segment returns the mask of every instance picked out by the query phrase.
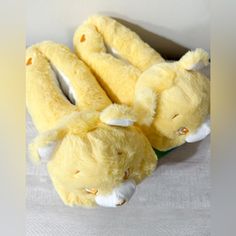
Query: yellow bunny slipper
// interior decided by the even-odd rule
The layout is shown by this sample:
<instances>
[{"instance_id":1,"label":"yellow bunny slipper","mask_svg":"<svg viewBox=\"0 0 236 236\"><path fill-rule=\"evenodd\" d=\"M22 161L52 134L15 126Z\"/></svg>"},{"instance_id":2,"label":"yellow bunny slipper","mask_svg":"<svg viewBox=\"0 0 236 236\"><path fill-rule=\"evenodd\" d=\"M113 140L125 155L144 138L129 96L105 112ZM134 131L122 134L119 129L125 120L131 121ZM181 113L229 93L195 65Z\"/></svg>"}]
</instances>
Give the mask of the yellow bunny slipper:
<instances>
[{"instance_id":1,"label":"yellow bunny slipper","mask_svg":"<svg viewBox=\"0 0 236 236\"><path fill-rule=\"evenodd\" d=\"M208 65L209 56L202 48L187 52L179 61L171 62L166 61L153 49L141 40L138 35L113 19L105 16L92 16L81 26L75 32L73 41L75 50L78 56L88 64L96 75L99 82L113 101L121 104L125 104L133 107L133 111L139 124L154 148L163 151L168 150L187 142L194 142L202 139L210 133L209 120L209 81L204 75L196 70L202 67ZM108 114L105 119L108 123L114 108L111 107L105 112Z\"/></svg>"},{"instance_id":2,"label":"yellow bunny slipper","mask_svg":"<svg viewBox=\"0 0 236 236\"><path fill-rule=\"evenodd\" d=\"M40 132L30 146L32 156L37 160L45 158L48 162L48 171L56 190L65 204L70 205L79 205L89 207L98 205L109 207L114 207L122 205L130 199L135 190L136 184L140 183L146 176L150 175L157 165L157 158L149 142L140 129L136 127L126 123L126 127L112 126L102 122L100 118L100 111L109 106L111 102L85 64L78 59L67 47L53 42L44 42L26 49L26 91L27 107L37 128Z\"/></svg>"}]
</instances>

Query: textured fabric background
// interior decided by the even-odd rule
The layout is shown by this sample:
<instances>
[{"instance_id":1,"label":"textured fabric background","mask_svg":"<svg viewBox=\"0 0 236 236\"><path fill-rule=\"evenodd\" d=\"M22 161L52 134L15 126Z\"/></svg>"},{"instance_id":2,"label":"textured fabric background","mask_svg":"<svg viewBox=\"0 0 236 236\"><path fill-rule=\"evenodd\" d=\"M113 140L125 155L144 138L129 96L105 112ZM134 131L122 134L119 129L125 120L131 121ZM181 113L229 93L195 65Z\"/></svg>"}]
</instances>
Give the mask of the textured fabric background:
<instances>
[{"instance_id":1,"label":"textured fabric background","mask_svg":"<svg viewBox=\"0 0 236 236\"><path fill-rule=\"evenodd\" d=\"M150 236L154 235L163 236L206 236L210 235L210 179L209 172L210 150L210 137L208 137L201 142L190 144L186 144L176 149L159 161L159 165L154 173L137 187L137 191L128 204L121 207L113 209L107 208L85 209L77 207L73 208L64 206L54 189L47 173L46 163L36 166L32 164L27 154L27 178L26 176L27 190L26 202L27 210L27 223L26 228L28 236L91 236L89 235L102 236ZM26 134L28 144L37 134L30 117L27 113L27 127ZM209 76L209 67L204 71Z\"/></svg>"}]
</instances>

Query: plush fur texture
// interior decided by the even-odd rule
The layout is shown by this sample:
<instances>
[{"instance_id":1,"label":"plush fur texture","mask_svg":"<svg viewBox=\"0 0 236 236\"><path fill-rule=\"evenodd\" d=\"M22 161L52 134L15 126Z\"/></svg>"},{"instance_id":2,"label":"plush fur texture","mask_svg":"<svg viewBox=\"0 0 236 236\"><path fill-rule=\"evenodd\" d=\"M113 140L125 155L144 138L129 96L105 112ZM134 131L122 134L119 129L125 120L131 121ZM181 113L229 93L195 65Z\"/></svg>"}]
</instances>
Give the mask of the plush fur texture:
<instances>
[{"instance_id":1,"label":"plush fur texture","mask_svg":"<svg viewBox=\"0 0 236 236\"><path fill-rule=\"evenodd\" d=\"M140 39L138 35L111 18L103 16L93 16L81 26L77 29L74 35L74 47L76 52L91 68L97 76L97 78L103 87L107 91L113 102L131 105L133 101L135 84L142 71L154 64L163 61L161 56L147 44ZM106 45L117 50L119 53L121 58L125 58L125 60L118 59L107 52L107 47Z\"/></svg>"},{"instance_id":2,"label":"plush fur texture","mask_svg":"<svg viewBox=\"0 0 236 236\"><path fill-rule=\"evenodd\" d=\"M173 63L163 63L154 65L148 70L142 74L136 85L136 94L134 104L134 108L146 115L139 115L140 119L139 122L142 126L142 129L147 136L152 145L159 150L166 150L180 145L184 143L186 138L189 134L194 133L197 129L206 119L209 114L210 107L209 106L210 102L209 81L205 76L195 71L190 72L184 69L181 63L177 62ZM181 133L181 129L185 129L185 131ZM139 99L140 96L146 99ZM149 89L149 93L145 91ZM143 92L145 95L142 96Z\"/></svg>"},{"instance_id":3,"label":"plush fur texture","mask_svg":"<svg viewBox=\"0 0 236 236\"><path fill-rule=\"evenodd\" d=\"M179 62L166 62L161 56L145 43L133 32L113 19L105 16L92 16L84 24L77 29L74 35L74 47L77 55L87 63L98 76L98 80L112 100L118 103L133 106L133 110L142 129L149 139L154 148L164 151L175 147L184 143L187 135L195 132L209 114L209 81L205 76L194 70L195 69L208 64L209 59L208 55L204 50L200 49L186 53ZM180 131L184 128L184 132Z\"/></svg>"},{"instance_id":4,"label":"plush fur texture","mask_svg":"<svg viewBox=\"0 0 236 236\"><path fill-rule=\"evenodd\" d=\"M110 126L102 122L100 118L100 111L111 103L108 98L86 66L67 48L59 44L51 42L45 42L27 49L26 56L26 80L27 92L26 97L28 109L38 130L42 132L35 139L30 146L31 152L35 160L40 160L40 156L39 149L51 145L54 149L49 151L50 155L48 162L48 172L57 191L65 204L70 205L79 205L89 207L96 206L95 198L97 195L102 196L111 193L113 189L129 179L139 183L155 169L157 162L156 156L148 140L139 128L134 126L125 128ZM57 70L66 74L76 96L74 106L70 102L62 92L50 64L52 63Z\"/></svg>"},{"instance_id":5,"label":"plush fur texture","mask_svg":"<svg viewBox=\"0 0 236 236\"><path fill-rule=\"evenodd\" d=\"M121 105L117 104L112 104L102 111L100 117L101 121L105 123L109 123L111 121L118 120L129 121L133 123L137 120L136 115L134 114L132 109L126 106Z\"/></svg>"},{"instance_id":6,"label":"plush fur texture","mask_svg":"<svg viewBox=\"0 0 236 236\"><path fill-rule=\"evenodd\" d=\"M72 105L66 98L62 92L54 74L47 59L36 47L32 47L27 49L26 54L26 104L29 111L36 127L40 131L45 131L51 128L64 116L74 111L78 111L78 107Z\"/></svg>"}]
</instances>

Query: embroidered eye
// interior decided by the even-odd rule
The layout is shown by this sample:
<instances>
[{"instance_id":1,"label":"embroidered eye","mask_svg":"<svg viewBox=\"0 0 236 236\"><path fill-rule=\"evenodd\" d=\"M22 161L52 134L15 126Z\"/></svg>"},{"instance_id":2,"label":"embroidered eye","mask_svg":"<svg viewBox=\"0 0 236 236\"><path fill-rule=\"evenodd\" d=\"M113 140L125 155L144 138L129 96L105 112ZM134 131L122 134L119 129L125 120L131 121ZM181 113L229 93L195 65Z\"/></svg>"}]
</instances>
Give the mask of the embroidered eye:
<instances>
[{"instance_id":1,"label":"embroidered eye","mask_svg":"<svg viewBox=\"0 0 236 236\"><path fill-rule=\"evenodd\" d=\"M188 128L184 127L182 127L178 129L177 134L180 135L185 135L189 132Z\"/></svg>"},{"instance_id":2,"label":"embroidered eye","mask_svg":"<svg viewBox=\"0 0 236 236\"><path fill-rule=\"evenodd\" d=\"M80 170L78 170L73 174L78 175L80 172Z\"/></svg>"},{"instance_id":3,"label":"embroidered eye","mask_svg":"<svg viewBox=\"0 0 236 236\"><path fill-rule=\"evenodd\" d=\"M30 58L32 57L28 58L27 62L26 60L26 65L31 65L32 63L32 58Z\"/></svg>"},{"instance_id":4,"label":"embroidered eye","mask_svg":"<svg viewBox=\"0 0 236 236\"><path fill-rule=\"evenodd\" d=\"M124 175L123 179L126 180L129 178L130 174L130 168L129 168L124 172Z\"/></svg>"},{"instance_id":5,"label":"embroidered eye","mask_svg":"<svg viewBox=\"0 0 236 236\"><path fill-rule=\"evenodd\" d=\"M179 116L179 114L174 114L171 119L173 119Z\"/></svg>"},{"instance_id":6,"label":"embroidered eye","mask_svg":"<svg viewBox=\"0 0 236 236\"><path fill-rule=\"evenodd\" d=\"M96 195L98 191L98 190L93 188L89 189L86 188L85 191L90 194Z\"/></svg>"},{"instance_id":7,"label":"embroidered eye","mask_svg":"<svg viewBox=\"0 0 236 236\"><path fill-rule=\"evenodd\" d=\"M85 34L83 34L80 39L80 42L84 42L86 39Z\"/></svg>"},{"instance_id":8,"label":"embroidered eye","mask_svg":"<svg viewBox=\"0 0 236 236\"><path fill-rule=\"evenodd\" d=\"M122 151L117 151L118 156L119 155L122 155L123 154Z\"/></svg>"}]
</instances>

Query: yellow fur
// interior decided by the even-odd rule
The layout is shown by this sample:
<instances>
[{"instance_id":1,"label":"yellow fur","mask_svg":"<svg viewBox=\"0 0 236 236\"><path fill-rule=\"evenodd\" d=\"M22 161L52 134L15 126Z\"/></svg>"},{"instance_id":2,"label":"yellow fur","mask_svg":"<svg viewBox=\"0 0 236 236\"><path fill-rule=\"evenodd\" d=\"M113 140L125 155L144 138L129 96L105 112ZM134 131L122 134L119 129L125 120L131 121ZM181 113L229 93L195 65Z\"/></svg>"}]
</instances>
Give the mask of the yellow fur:
<instances>
[{"instance_id":1,"label":"yellow fur","mask_svg":"<svg viewBox=\"0 0 236 236\"><path fill-rule=\"evenodd\" d=\"M98 16L93 16L88 19L87 24L95 26L97 31L101 34L105 42L110 46L115 49L119 50L120 56L126 59L140 70L143 71L150 67L152 65L163 61L163 58L154 50L147 44L143 42L137 34L113 19L105 16L97 15ZM132 45L128 43L132 41ZM116 35L119 37L112 37Z\"/></svg>"},{"instance_id":2,"label":"yellow fur","mask_svg":"<svg viewBox=\"0 0 236 236\"><path fill-rule=\"evenodd\" d=\"M153 147L154 147L160 150L166 150L183 144L187 135L194 132L205 120L209 113L209 98L209 80L201 74L195 71L189 72L182 68L182 65L177 62L175 63L167 63L157 64L153 66L148 70L142 74L136 85L137 98L144 88L149 89L153 92L150 96L150 100L156 101L156 109L152 110L154 105L148 101L140 99L137 101L135 96L135 107L143 107L147 108L140 111L146 111L142 115L147 119L153 119L153 122L148 124L144 122L140 121L142 125L142 129L147 136ZM178 130L182 127L186 127L189 131L186 135L179 135ZM163 74L162 71L168 72Z\"/></svg>"},{"instance_id":3,"label":"yellow fur","mask_svg":"<svg viewBox=\"0 0 236 236\"><path fill-rule=\"evenodd\" d=\"M99 77L98 80L113 101L134 107L133 111L137 118L138 122L150 141L153 147L164 151L183 144L187 135L194 132L199 127L209 114L209 82L207 78L201 74L193 70L200 65L206 66L209 60L208 55L204 50L200 49L186 53L179 62L175 62L169 63L165 62L161 56L146 44L134 33L113 19L103 16L93 16L77 29L74 35L74 45L77 55L85 61ZM185 135L178 135L178 128L187 127L189 132ZM111 55L104 45L107 45L119 52ZM83 34L86 40L82 41L80 40ZM106 120L110 119L107 115Z\"/></svg>"},{"instance_id":4,"label":"yellow fur","mask_svg":"<svg viewBox=\"0 0 236 236\"><path fill-rule=\"evenodd\" d=\"M84 64L80 61L65 46L51 42L45 42L27 49L26 58L26 77L27 93L26 97L28 109L38 130L42 131L29 147L35 160L40 160L39 149L55 142L56 146L52 153L48 162L48 171L56 190L66 205L79 205L89 207L96 206L95 195L88 192L87 189L96 189L98 194L103 195L111 193L113 189L123 182L126 176L126 171L129 170L129 179L133 179L137 183L141 182L146 176L150 175L155 168L157 161L156 156L149 142L140 129L134 126L126 128L109 126L101 122L100 115L100 111L111 103L92 75ZM61 91L61 90L49 63L53 63L55 67L67 75L76 95L76 105L71 104ZM128 111L121 109L123 116ZM92 91L86 91L88 87Z\"/></svg>"},{"instance_id":5,"label":"yellow fur","mask_svg":"<svg viewBox=\"0 0 236 236\"><path fill-rule=\"evenodd\" d=\"M116 119L122 119L127 120L125 119L135 122L136 120L136 116L131 108L130 108L126 106L115 104L113 104L109 106L101 112L100 118L102 122L107 123L111 120Z\"/></svg>"},{"instance_id":6,"label":"yellow fur","mask_svg":"<svg viewBox=\"0 0 236 236\"><path fill-rule=\"evenodd\" d=\"M160 55L140 39L138 35L112 19L104 16L94 16L77 29L74 35L74 45L76 53L88 64L95 73L100 83L109 95L113 102L131 105L133 100L135 84L142 71L154 64L163 61ZM113 48L118 49L122 57L127 59L126 61L118 59L107 53L106 44L108 44ZM137 66L137 68L127 62L127 60Z\"/></svg>"},{"instance_id":7,"label":"yellow fur","mask_svg":"<svg viewBox=\"0 0 236 236\"><path fill-rule=\"evenodd\" d=\"M196 64L200 64L201 67L206 66L209 64L209 57L207 53L202 49L199 48L194 51L195 52L190 51L185 54L181 59L179 62L181 65L181 67L187 70L193 70Z\"/></svg>"},{"instance_id":8,"label":"yellow fur","mask_svg":"<svg viewBox=\"0 0 236 236\"><path fill-rule=\"evenodd\" d=\"M90 71L86 65L80 60L76 56L76 55L70 52L69 48L63 45L54 43L49 41L46 41L36 46L41 53L58 69L66 75L66 76L70 78L71 85L77 93L75 95L78 102L77 106L78 106L80 110L100 110L110 104L110 100L106 95L104 91L99 85L95 78Z\"/></svg>"},{"instance_id":9,"label":"yellow fur","mask_svg":"<svg viewBox=\"0 0 236 236\"><path fill-rule=\"evenodd\" d=\"M76 204L87 204L95 205L94 196L85 191L91 188L97 189L99 194L109 194L113 188L120 184L123 180L126 170L130 169L131 173L129 177L133 179L138 183L147 176L154 170L156 163L153 152L147 140L144 135L134 127L128 128L117 128L104 125L100 123L95 129L81 136L77 134L70 133L64 138L52 159L48 165L49 172L53 179L56 188L62 189L59 193L61 196L68 193L75 196L72 201L63 196L64 202L69 205Z\"/></svg>"}]
</instances>

